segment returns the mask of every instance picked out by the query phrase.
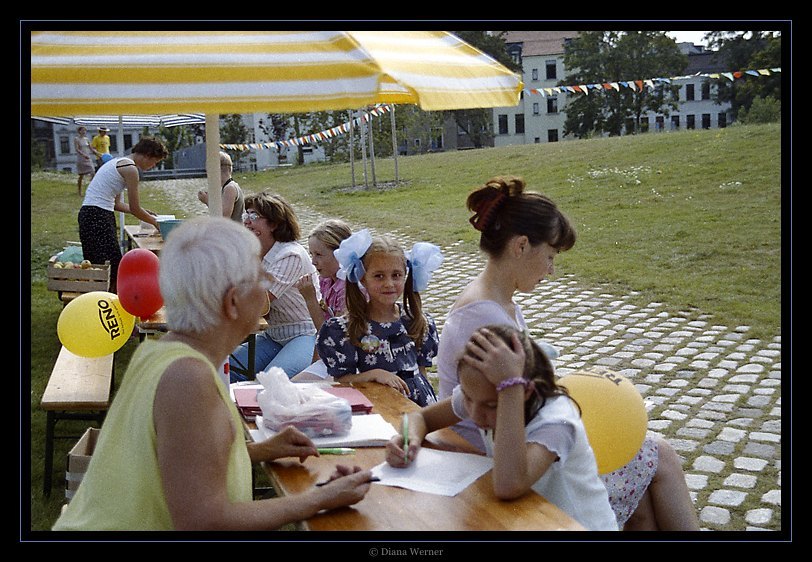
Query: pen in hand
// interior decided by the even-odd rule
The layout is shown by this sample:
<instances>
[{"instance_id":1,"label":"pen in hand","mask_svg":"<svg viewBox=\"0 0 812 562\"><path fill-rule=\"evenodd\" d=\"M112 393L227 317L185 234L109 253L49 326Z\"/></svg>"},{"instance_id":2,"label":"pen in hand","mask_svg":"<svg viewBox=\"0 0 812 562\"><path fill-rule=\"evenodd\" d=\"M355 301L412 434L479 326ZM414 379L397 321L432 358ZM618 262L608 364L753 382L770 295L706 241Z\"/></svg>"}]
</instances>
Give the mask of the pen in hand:
<instances>
[{"instance_id":1,"label":"pen in hand","mask_svg":"<svg viewBox=\"0 0 812 562\"><path fill-rule=\"evenodd\" d=\"M329 481L320 482L315 484L315 486L320 487L324 486L332 482L334 480L327 480ZM381 479L378 477L372 476L367 482L371 483L374 482L379 482Z\"/></svg>"},{"instance_id":2,"label":"pen in hand","mask_svg":"<svg viewBox=\"0 0 812 562\"><path fill-rule=\"evenodd\" d=\"M404 454L404 461L408 463L409 462L408 453L409 443L408 418L408 414L403 414L402 427L403 446Z\"/></svg>"}]
</instances>

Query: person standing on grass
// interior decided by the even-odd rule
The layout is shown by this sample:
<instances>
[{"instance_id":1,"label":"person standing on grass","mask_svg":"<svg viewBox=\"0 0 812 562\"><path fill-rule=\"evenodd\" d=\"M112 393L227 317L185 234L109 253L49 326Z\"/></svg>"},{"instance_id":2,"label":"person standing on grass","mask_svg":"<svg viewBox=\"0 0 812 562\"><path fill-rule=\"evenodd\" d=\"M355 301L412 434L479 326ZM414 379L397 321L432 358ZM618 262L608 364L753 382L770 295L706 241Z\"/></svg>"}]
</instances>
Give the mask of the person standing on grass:
<instances>
[{"instance_id":1,"label":"person standing on grass","mask_svg":"<svg viewBox=\"0 0 812 562\"><path fill-rule=\"evenodd\" d=\"M83 125L77 128L77 136L74 137L74 144L77 160L77 172L78 176L77 187L78 196L82 196L82 190L84 177L88 175L91 180L95 172L93 160L93 153L86 135L87 129Z\"/></svg>"},{"instance_id":2,"label":"person standing on grass","mask_svg":"<svg viewBox=\"0 0 812 562\"><path fill-rule=\"evenodd\" d=\"M95 264L110 263L110 291L115 293L117 285L117 272L122 256L117 234L115 212L129 213L158 229L158 224L154 213L141 207L139 193L139 171L148 171L168 155L167 149L160 141L144 137L133 147L131 157L115 158L100 168L89 184L83 203L78 214L79 235L84 258ZM122 193L127 189L127 202L122 201Z\"/></svg>"},{"instance_id":3,"label":"person standing on grass","mask_svg":"<svg viewBox=\"0 0 812 562\"><path fill-rule=\"evenodd\" d=\"M91 149L96 156L96 170L98 171L105 162L104 155L110 155L110 145L111 141L108 134L109 130L107 127L98 127L98 134L94 136L90 143Z\"/></svg>"}]
</instances>

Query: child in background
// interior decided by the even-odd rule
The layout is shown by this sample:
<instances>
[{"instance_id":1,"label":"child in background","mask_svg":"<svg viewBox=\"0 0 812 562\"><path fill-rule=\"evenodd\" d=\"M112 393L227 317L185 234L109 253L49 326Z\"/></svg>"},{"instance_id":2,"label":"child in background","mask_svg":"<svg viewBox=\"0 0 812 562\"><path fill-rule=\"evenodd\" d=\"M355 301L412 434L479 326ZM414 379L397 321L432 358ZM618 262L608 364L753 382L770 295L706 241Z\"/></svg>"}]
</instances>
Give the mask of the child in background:
<instances>
[{"instance_id":1,"label":"child in background","mask_svg":"<svg viewBox=\"0 0 812 562\"><path fill-rule=\"evenodd\" d=\"M311 261L319 274L319 286L322 297L320 301L310 275L303 276L295 286L304 298L317 330L319 330L327 319L342 315L345 310L345 280L336 277L340 266L334 255L342 241L350 237L352 233L350 226L342 220L332 219L319 223L308 236L308 247L311 257ZM291 379L295 382L330 380L324 361L318 360Z\"/></svg>"},{"instance_id":2,"label":"child in background","mask_svg":"<svg viewBox=\"0 0 812 562\"><path fill-rule=\"evenodd\" d=\"M578 406L556 382L552 365L539 346L527 337L526 333L505 325L491 325L476 331L468 341L458 367L460 383L449 398L408 415L409 449L404 452L402 435L395 436L387 445L386 460L391 466L403 468L416 458L423 440L428 433L470 419L479 428L486 446L486 454L494 459L493 474L494 493L501 499L515 499L532 489L556 505L589 530L614 531L619 529L605 487L599 477L595 457L587 438Z\"/></svg>"},{"instance_id":3,"label":"child in background","mask_svg":"<svg viewBox=\"0 0 812 562\"><path fill-rule=\"evenodd\" d=\"M342 382L373 381L394 387L422 407L436 401L435 393L425 376L425 367L430 366L437 350L438 338L435 322L423 312L419 292L426 289L432 272L443 262L439 247L426 243L416 243L408 257L399 244L387 237L373 238L365 228L343 241L335 255L341 267L337 275L346 280L346 315L326 319L317 336L317 351L327 367L328 374Z\"/></svg>"}]
</instances>

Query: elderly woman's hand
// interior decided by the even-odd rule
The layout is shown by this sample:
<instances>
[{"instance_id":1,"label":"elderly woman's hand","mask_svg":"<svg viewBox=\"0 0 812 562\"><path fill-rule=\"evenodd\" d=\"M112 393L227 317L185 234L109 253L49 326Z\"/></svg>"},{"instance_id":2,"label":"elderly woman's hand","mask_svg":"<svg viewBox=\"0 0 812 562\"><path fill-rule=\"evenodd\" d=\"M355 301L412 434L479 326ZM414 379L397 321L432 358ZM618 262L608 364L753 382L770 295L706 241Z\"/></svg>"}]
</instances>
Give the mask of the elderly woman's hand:
<instances>
[{"instance_id":1,"label":"elderly woman's hand","mask_svg":"<svg viewBox=\"0 0 812 562\"><path fill-rule=\"evenodd\" d=\"M272 437L264 441L249 444L249 453L253 462L270 461L287 457L298 457L300 462L304 462L308 456L319 456L316 446L306 435L294 427L288 426Z\"/></svg>"}]
</instances>

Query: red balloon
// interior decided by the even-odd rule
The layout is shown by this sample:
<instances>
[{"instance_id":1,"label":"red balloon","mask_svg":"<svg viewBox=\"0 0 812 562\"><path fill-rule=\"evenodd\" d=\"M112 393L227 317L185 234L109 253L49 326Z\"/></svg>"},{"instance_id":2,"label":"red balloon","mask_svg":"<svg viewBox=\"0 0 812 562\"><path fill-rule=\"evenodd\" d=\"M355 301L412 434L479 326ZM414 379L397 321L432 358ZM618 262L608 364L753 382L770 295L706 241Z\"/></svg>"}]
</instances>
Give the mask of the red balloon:
<instances>
[{"instance_id":1,"label":"red balloon","mask_svg":"<svg viewBox=\"0 0 812 562\"><path fill-rule=\"evenodd\" d=\"M117 287L119 302L128 313L145 319L158 311L163 305L163 301L159 287L159 258L151 251L144 249L134 249L129 251L123 256L119 266L117 277Z\"/></svg>"}]
</instances>

